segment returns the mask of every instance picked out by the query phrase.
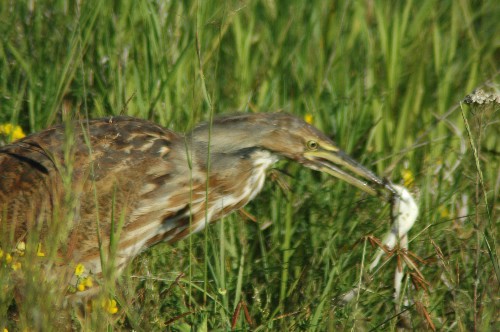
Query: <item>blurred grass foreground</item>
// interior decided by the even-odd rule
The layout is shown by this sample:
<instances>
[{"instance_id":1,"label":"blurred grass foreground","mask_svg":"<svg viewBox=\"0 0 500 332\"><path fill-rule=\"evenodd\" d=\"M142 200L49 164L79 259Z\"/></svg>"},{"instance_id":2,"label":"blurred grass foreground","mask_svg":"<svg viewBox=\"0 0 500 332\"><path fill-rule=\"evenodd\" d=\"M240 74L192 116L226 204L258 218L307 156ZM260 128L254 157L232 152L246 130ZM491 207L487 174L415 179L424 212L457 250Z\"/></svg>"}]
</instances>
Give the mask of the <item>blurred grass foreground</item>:
<instances>
[{"instance_id":1,"label":"blurred grass foreground","mask_svg":"<svg viewBox=\"0 0 500 332\"><path fill-rule=\"evenodd\" d=\"M233 112L261 112L282 110L305 118L337 141L341 147L366 166L394 182L406 185L418 199L421 214L410 234L410 248L419 271L406 268L401 300L393 299L393 275L401 255L387 255L381 267L370 273L368 263L378 248L369 246L390 227L389 207L336 180L284 162L278 166L292 177L273 175L261 195L246 208L258 221L239 214L228 216L203 233L172 246L160 244L137 258L118 280L108 280L100 295L83 310L69 306L61 310L68 288L44 277L38 261L50 258L42 247L33 255L23 255L24 245L9 249L1 245L9 234L0 226L0 327L5 331L114 330L172 331L243 330L276 331L283 330L352 331L406 329L452 331L500 331L500 311L498 227L500 223L500 91L500 7L496 1L394 1L363 0L329 1L312 0L294 1L65 1L7 0L0 2L0 145L68 119L124 114L149 119L181 133L214 114ZM364 290L348 304L339 300L342 295L361 284ZM83 279L72 289L75 293L99 281Z\"/></svg>"}]
</instances>

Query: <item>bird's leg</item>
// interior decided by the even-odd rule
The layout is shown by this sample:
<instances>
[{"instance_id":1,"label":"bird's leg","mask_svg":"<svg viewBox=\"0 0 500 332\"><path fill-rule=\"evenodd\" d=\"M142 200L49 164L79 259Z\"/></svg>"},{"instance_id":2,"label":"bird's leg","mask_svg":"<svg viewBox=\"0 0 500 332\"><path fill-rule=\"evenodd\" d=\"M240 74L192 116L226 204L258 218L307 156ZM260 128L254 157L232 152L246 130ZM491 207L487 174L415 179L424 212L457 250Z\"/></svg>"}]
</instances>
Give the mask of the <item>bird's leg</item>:
<instances>
[{"instance_id":1,"label":"bird's leg","mask_svg":"<svg viewBox=\"0 0 500 332\"><path fill-rule=\"evenodd\" d=\"M285 176L292 177L291 175L284 171L279 169L273 168L268 171L269 177L270 180L277 183L281 190L285 193L285 197L287 196L286 194L288 194L291 190L290 186L286 180L285 181Z\"/></svg>"},{"instance_id":2,"label":"bird's leg","mask_svg":"<svg viewBox=\"0 0 500 332\"><path fill-rule=\"evenodd\" d=\"M245 301L241 300L238 304L236 308L232 317L231 324L231 330L234 330L236 326L237 322L241 309L242 307L244 311L245 318L248 324L253 328L254 326L253 320L252 320L248 310L248 308Z\"/></svg>"},{"instance_id":3,"label":"bird's leg","mask_svg":"<svg viewBox=\"0 0 500 332\"><path fill-rule=\"evenodd\" d=\"M243 208L238 209L239 215L246 219L248 219L255 223L257 223L257 217L252 214L251 213L247 211L242 207Z\"/></svg>"}]
</instances>

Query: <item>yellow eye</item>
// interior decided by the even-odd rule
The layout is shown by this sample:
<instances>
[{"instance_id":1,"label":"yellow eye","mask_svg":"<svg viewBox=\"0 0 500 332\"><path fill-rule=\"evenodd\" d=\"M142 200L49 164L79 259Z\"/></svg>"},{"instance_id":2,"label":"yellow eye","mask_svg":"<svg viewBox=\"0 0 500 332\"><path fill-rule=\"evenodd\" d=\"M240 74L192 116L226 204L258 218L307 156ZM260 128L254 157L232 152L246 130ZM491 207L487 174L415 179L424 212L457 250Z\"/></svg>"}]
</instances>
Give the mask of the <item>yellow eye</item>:
<instances>
[{"instance_id":1,"label":"yellow eye","mask_svg":"<svg viewBox=\"0 0 500 332\"><path fill-rule=\"evenodd\" d=\"M313 140L309 140L306 145L309 150L316 150L319 146L319 144L315 141Z\"/></svg>"}]
</instances>

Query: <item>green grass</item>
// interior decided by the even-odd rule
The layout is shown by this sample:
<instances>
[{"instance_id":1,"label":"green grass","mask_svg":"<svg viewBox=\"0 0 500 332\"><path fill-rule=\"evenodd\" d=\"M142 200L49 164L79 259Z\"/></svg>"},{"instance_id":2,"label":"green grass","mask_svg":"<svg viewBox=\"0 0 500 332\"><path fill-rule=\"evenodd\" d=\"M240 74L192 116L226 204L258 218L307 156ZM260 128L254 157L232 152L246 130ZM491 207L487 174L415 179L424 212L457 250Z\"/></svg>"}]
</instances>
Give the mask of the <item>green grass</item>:
<instances>
[{"instance_id":1,"label":"green grass","mask_svg":"<svg viewBox=\"0 0 500 332\"><path fill-rule=\"evenodd\" d=\"M404 169L414 174L412 190L419 199L420 217L410 234L410 250L427 261L418 265L428 284L427 290L417 289L407 277L403 294L411 301L398 310L393 302L392 291L395 257L371 275L367 268L376 249L366 244L366 235L382 236L390 226L389 207L332 178L284 161L278 165L293 177L285 177L292 191L283 191L276 181L268 181L263 193L246 208L259 219L256 224L234 213L207 230L175 245L160 244L137 258L115 285L113 281L105 290L118 301L119 313L110 316L97 307L85 322L72 321L73 328L89 330L230 330L235 311L241 311L235 323L238 330L395 330L398 319L404 315L413 329L427 329L425 310L438 330L498 330L500 305L498 265L499 187L499 106L460 107L460 101L476 87L487 86L500 89L500 47L499 26L500 8L495 1L273 1L82 1L80 6L61 1L9 1L0 2L0 123L20 124L29 134L70 118L125 114L148 119L182 132L217 113L283 110L301 116L311 114L316 125L359 161L394 182L401 183ZM61 291L54 283L37 284L41 273L35 266L29 267L34 279L23 286L28 296L14 306L15 289L10 267L3 263L0 273L0 325L10 330L59 330L55 308ZM344 306L337 299L361 281L369 290ZM241 303L245 303L254 326L248 325Z\"/></svg>"}]
</instances>

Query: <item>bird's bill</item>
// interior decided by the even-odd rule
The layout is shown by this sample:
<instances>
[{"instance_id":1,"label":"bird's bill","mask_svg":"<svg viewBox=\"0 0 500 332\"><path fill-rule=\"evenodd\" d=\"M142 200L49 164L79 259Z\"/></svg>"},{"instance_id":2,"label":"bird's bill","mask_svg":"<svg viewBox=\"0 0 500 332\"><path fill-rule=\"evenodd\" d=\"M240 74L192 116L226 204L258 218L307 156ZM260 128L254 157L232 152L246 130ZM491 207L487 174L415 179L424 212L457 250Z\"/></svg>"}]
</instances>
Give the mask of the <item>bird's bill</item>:
<instances>
[{"instance_id":1,"label":"bird's bill","mask_svg":"<svg viewBox=\"0 0 500 332\"><path fill-rule=\"evenodd\" d=\"M309 166L314 169L327 173L340 179L374 196L379 196L384 193L381 191L389 192L391 196L396 194L394 189L385 181L380 178L371 171L360 164L341 150L327 151L329 150L320 150L316 151L309 151L304 154L305 158L309 161Z\"/></svg>"}]
</instances>

